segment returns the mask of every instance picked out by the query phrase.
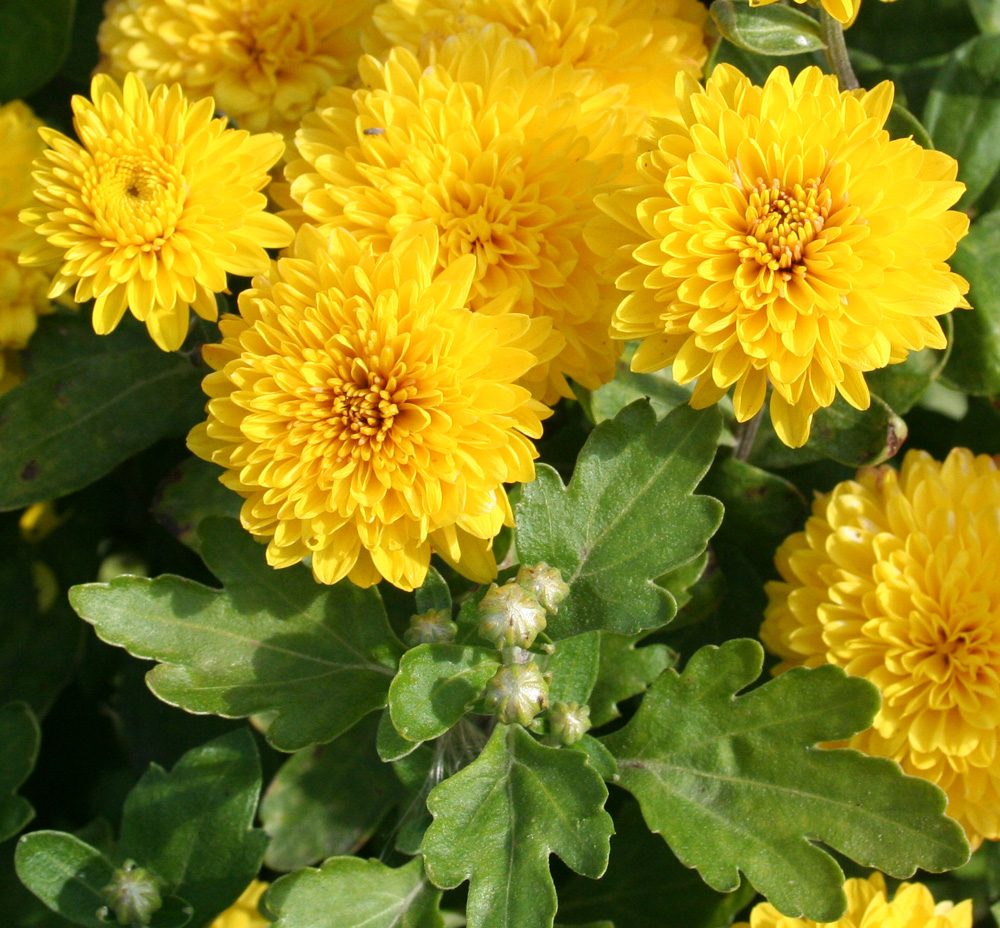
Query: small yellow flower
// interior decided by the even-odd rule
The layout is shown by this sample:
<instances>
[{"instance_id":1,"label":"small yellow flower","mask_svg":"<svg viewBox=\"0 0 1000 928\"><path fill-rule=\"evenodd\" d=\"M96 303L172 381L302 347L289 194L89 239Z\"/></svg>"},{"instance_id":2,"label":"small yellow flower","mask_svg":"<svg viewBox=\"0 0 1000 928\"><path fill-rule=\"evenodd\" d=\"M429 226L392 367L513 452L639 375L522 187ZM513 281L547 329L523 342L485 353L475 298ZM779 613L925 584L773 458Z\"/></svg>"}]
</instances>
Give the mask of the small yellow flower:
<instances>
[{"instance_id":1,"label":"small yellow flower","mask_svg":"<svg viewBox=\"0 0 1000 928\"><path fill-rule=\"evenodd\" d=\"M609 85L627 84L630 102L649 115L678 115L677 102L671 91L677 74L684 71L699 79L707 54L704 30L708 10L695 0L392 0L376 7L373 21L385 39L369 38L370 50L382 50L383 43L404 45L416 52L426 34L446 36L498 22L513 34L531 43L542 65L553 66L563 63L599 71Z\"/></svg>"},{"instance_id":2,"label":"small yellow flower","mask_svg":"<svg viewBox=\"0 0 1000 928\"><path fill-rule=\"evenodd\" d=\"M7 356L12 357L11 351L24 348L36 328L38 315L50 313L53 308L47 296L51 276L41 270L18 266L18 255L33 239L31 231L18 220L19 212L34 201L34 184L31 174L33 161L40 156L45 147L38 130L43 126L27 105L20 101L13 101L0 107L0 185L0 391L6 383L12 385L17 381L15 364L7 378Z\"/></svg>"},{"instance_id":3,"label":"small yellow flower","mask_svg":"<svg viewBox=\"0 0 1000 928\"><path fill-rule=\"evenodd\" d=\"M595 256L582 240L582 227L595 213L593 189L618 178L630 120L636 124L634 109L623 105L621 88L608 90L598 74L564 65L540 67L530 46L495 25L425 46L419 57L402 48L393 49L386 64L367 56L359 63L365 90L333 89L304 121L295 141L302 158L290 161L285 171L303 215L325 230L344 228L381 251L410 224L427 218L440 230L440 268L467 254L476 257L471 307L480 312L495 311L497 297L514 291L513 311L551 319L555 333L525 382L547 403L571 394L566 376L592 389L613 378L618 348L608 336L613 290L597 273Z\"/></svg>"},{"instance_id":4,"label":"small yellow flower","mask_svg":"<svg viewBox=\"0 0 1000 928\"><path fill-rule=\"evenodd\" d=\"M928 888L922 884L901 883L890 902L883 876L876 872L867 879L848 879L843 886L848 898L848 911L842 919L831 923L818 923L806 918L795 918L784 916L768 903L760 903L752 910L749 922L736 923L731 928L818 928L821 924L833 928L972 928L972 900L966 900L956 905L948 901L936 904Z\"/></svg>"},{"instance_id":5,"label":"small yellow flower","mask_svg":"<svg viewBox=\"0 0 1000 928\"><path fill-rule=\"evenodd\" d=\"M822 7L832 17L846 27L854 23L859 11L861 0L821 0ZM750 0L750 6L754 7L768 5L777 2L777 0ZM810 0L794 0L800 4L806 3ZM894 0L883 0L883 2L894 2Z\"/></svg>"},{"instance_id":6,"label":"small yellow flower","mask_svg":"<svg viewBox=\"0 0 1000 928\"><path fill-rule=\"evenodd\" d=\"M893 758L909 773L937 783L948 794L947 814L961 823L973 844L1000 837L1000 577L1000 467L997 460L958 447L940 464L920 450L907 453L900 473L887 466L865 469L816 500L804 532L791 535L777 551L776 562L783 581L768 583L769 604L760 637L769 650L784 659L775 672L800 664L812 667L830 662L870 681L882 692L882 706L872 728L853 737L847 744L869 754Z\"/></svg>"},{"instance_id":7,"label":"small yellow flower","mask_svg":"<svg viewBox=\"0 0 1000 928\"><path fill-rule=\"evenodd\" d=\"M328 88L347 82L356 72L361 30L370 23L374 0L201 0L108 0L97 39L103 56L100 68L119 81L131 70L151 89L159 83L179 82L192 101L212 96L221 111L250 132L273 130L290 137L301 118Z\"/></svg>"},{"instance_id":8,"label":"small yellow flower","mask_svg":"<svg viewBox=\"0 0 1000 928\"><path fill-rule=\"evenodd\" d=\"M136 76L129 74L122 89L107 75L97 75L92 82L92 102L80 96L73 97L74 124L82 145L53 130L39 130L50 147L35 163L36 204L19 215L37 234L21 255L21 262L33 266L59 265L48 294L54 299L74 285L76 302L95 299L93 318L95 332L106 334L115 328L127 309L144 322L157 345L168 352L180 348L189 327L189 307L206 320L217 319L216 293L226 289L226 272L248 276L267 269L270 262L264 248L286 246L294 235L286 222L265 212L268 169L280 158L284 142L275 134L254 135L226 128L225 120L213 119L214 103L210 98L190 105L178 85L160 86L150 96Z\"/></svg>"},{"instance_id":9,"label":"small yellow flower","mask_svg":"<svg viewBox=\"0 0 1000 928\"><path fill-rule=\"evenodd\" d=\"M699 409L717 402L732 387L737 420L747 421L761 409L771 384L770 414L777 433L788 446L799 447L807 440L813 414L840 394L856 408L867 409L871 399L862 373L904 360L910 351L946 345L938 317L965 303L966 283L945 264L970 223L965 213L948 210L965 188L955 181L958 163L944 153L923 149L909 139L891 140L883 127L892 105L893 87L887 81L871 91L839 92L836 78L809 67L792 82L785 68L775 68L762 89L729 65L719 65L703 89L693 84L684 98L682 121L652 120L653 138L641 140L638 164L642 184L598 197L598 205L607 214L588 228L588 241L607 259L605 270L627 294L614 315L615 337L643 340L631 363L634 371L651 372L671 365L678 383L697 382L690 402Z\"/></svg>"},{"instance_id":10,"label":"small yellow flower","mask_svg":"<svg viewBox=\"0 0 1000 928\"><path fill-rule=\"evenodd\" d=\"M194 452L227 468L220 481L245 496L241 522L252 534L269 539L267 557L271 566L285 567L309 557L317 581L331 585L346 576L367 587L384 578L406 590L422 584L433 549L463 574L483 583L497 575L491 540L513 518L503 483L533 480L535 450L528 436L539 437L545 408L515 383L535 362L533 351L547 336L547 324L505 311L468 312L476 264L472 256L457 259L439 273L437 233L427 222L413 224L397 236L388 252L377 254L340 229L327 238L308 225L301 230L291 254L240 296L241 316L222 317L223 342L204 349L205 360L217 371L204 379L209 420L193 429L187 441Z\"/></svg>"},{"instance_id":11,"label":"small yellow flower","mask_svg":"<svg viewBox=\"0 0 1000 928\"><path fill-rule=\"evenodd\" d=\"M254 879L235 903L212 922L209 928L267 928L272 923L259 913L259 901L270 884Z\"/></svg>"}]
</instances>

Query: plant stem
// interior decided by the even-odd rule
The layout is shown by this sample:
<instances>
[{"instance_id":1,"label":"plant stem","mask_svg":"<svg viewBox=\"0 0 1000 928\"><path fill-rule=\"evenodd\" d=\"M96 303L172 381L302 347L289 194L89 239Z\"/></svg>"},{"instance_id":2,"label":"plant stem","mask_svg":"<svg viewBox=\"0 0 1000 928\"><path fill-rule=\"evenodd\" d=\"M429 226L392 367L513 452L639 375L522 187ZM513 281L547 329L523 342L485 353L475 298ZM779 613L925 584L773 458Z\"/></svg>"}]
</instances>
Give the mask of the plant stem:
<instances>
[{"instance_id":1,"label":"plant stem","mask_svg":"<svg viewBox=\"0 0 1000 928\"><path fill-rule=\"evenodd\" d=\"M733 452L733 457L744 462L749 458L764 412L763 406L752 418L742 423L737 427Z\"/></svg>"},{"instance_id":2,"label":"plant stem","mask_svg":"<svg viewBox=\"0 0 1000 928\"><path fill-rule=\"evenodd\" d=\"M823 39L826 46L826 56L831 68L838 78L842 90L848 90L857 89L860 85L851 65L844 37L843 26L823 8L820 12L820 26Z\"/></svg>"}]
</instances>

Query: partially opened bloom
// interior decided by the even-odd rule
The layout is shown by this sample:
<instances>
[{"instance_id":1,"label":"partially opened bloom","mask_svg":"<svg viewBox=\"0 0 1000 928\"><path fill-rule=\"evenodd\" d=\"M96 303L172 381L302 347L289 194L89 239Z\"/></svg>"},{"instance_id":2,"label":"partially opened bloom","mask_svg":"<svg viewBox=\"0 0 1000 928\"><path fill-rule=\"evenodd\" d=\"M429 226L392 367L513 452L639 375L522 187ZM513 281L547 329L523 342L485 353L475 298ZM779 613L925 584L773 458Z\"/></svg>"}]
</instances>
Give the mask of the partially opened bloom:
<instances>
[{"instance_id":1,"label":"partially opened bloom","mask_svg":"<svg viewBox=\"0 0 1000 928\"><path fill-rule=\"evenodd\" d=\"M213 921L208 928L267 928L272 923L259 913L260 900L270 884L254 879L236 902Z\"/></svg>"},{"instance_id":2,"label":"partially opened bloom","mask_svg":"<svg viewBox=\"0 0 1000 928\"><path fill-rule=\"evenodd\" d=\"M206 378L208 420L191 431L189 445L195 453L227 468L220 480L245 497L241 522L252 534L268 539L267 559L275 567L289 566L309 556L316 580L332 585L345 576L365 587L384 579L406 590L421 585L433 550L470 578L484 583L497 574L491 541L512 516L503 483L533 480L535 451L529 437L539 437L545 408L515 383L535 363L534 348L546 339L548 324L520 314L468 311L476 260L466 255L439 272L437 233L428 222L401 231L388 252L377 254L340 229L328 239L307 225L300 231L291 257L280 260L270 277L255 277L253 288L240 295L241 316L222 317L223 343L203 349L206 360L217 371Z\"/></svg>"},{"instance_id":3,"label":"partially opened bloom","mask_svg":"<svg viewBox=\"0 0 1000 928\"><path fill-rule=\"evenodd\" d=\"M831 662L874 683L882 693L882 706L872 728L853 737L847 744L870 754L895 758L907 773L934 781L948 794L947 814L962 824L972 843L1000 838L1000 575L1000 466L997 459L957 448L940 464L920 450L907 453L900 473L887 466L865 469L816 500L804 532L790 536L777 551L776 562L783 581L768 583L769 604L760 635L766 646L784 660L777 671L800 664L812 667Z\"/></svg>"},{"instance_id":4,"label":"partially opened bloom","mask_svg":"<svg viewBox=\"0 0 1000 928\"><path fill-rule=\"evenodd\" d=\"M76 302L94 299L93 324L99 335L113 331L127 309L146 324L156 344L168 352L180 348L189 327L189 308L210 321L218 317L215 294L227 288L226 272L247 276L266 270L270 264L265 248L287 246L294 234L285 221L265 212L267 171L281 157L283 142L277 134L254 135L226 128L225 120L213 118L214 104L210 97L192 106L177 85L159 87L150 96L136 76L129 74L122 89L107 75L97 75L92 82L92 102L80 96L73 96L74 124L82 145L51 129L40 130L49 147L35 163L36 205L21 212L21 219L38 233L20 257L30 266L58 266L48 295L55 298L75 285Z\"/></svg>"},{"instance_id":5,"label":"partially opened bloom","mask_svg":"<svg viewBox=\"0 0 1000 928\"><path fill-rule=\"evenodd\" d=\"M861 0L821 0L822 7L829 15L845 26L852 24L857 16ZM750 6L763 6L777 2L777 0L750 0ZM803 4L809 0L795 0L796 3ZM883 0L883 2L893 2L893 0Z\"/></svg>"},{"instance_id":6,"label":"partially opened bloom","mask_svg":"<svg viewBox=\"0 0 1000 928\"><path fill-rule=\"evenodd\" d=\"M785 916L766 901L755 906L751 913L749 922L735 923L732 928L820 928L820 924L835 928L972 928L973 909L971 900L966 900L956 905L949 901L936 903L929 889L921 883L903 883L898 886L890 901L883 875L876 872L866 879L848 879L843 886L849 902L845 917L833 923L818 923L807 918Z\"/></svg>"},{"instance_id":7,"label":"partially opened bloom","mask_svg":"<svg viewBox=\"0 0 1000 928\"><path fill-rule=\"evenodd\" d=\"M532 48L497 25L426 45L419 58L403 48L394 48L386 64L367 56L359 63L366 90L333 89L304 121L295 141L301 157L286 166L292 195L306 218L325 229L344 228L382 251L405 228L427 218L440 231L440 268L466 254L476 257L470 307L480 312L495 311L497 297L512 287L516 292L513 311L551 318L556 333L526 381L546 403L570 394L567 375L590 389L612 379L618 350L607 334L614 292L595 269L596 257L582 239L583 226L595 213L593 189L618 177L633 109L624 106L620 89L608 90L598 74L564 65L539 67Z\"/></svg>"},{"instance_id":8,"label":"partially opened bloom","mask_svg":"<svg viewBox=\"0 0 1000 928\"><path fill-rule=\"evenodd\" d=\"M362 28L369 26L374 0L205 0L108 0L97 39L103 56L100 68L119 81L129 72L135 72L151 90L158 83L179 82L191 100L212 96L221 110L242 128L255 132L274 129L290 137L301 118L330 87L344 83L355 75Z\"/></svg>"},{"instance_id":9,"label":"partially opened bloom","mask_svg":"<svg viewBox=\"0 0 1000 928\"><path fill-rule=\"evenodd\" d=\"M33 161L41 154L45 146L38 131L42 124L27 105L20 101L13 101L0 107L0 185L0 391L18 380L13 369L7 377L7 358L13 350L24 348L37 326L37 316L53 311L47 295L51 275L39 269L18 266L18 256L34 237L30 230L18 220L19 212L33 202L34 184L31 174Z\"/></svg>"},{"instance_id":10,"label":"partially opened bloom","mask_svg":"<svg viewBox=\"0 0 1000 928\"><path fill-rule=\"evenodd\" d=\"M630 102L649 115L677 115L677 102L673 94L676 75L683 71L698 79L707 56L704 28L708 10L696 0L392 0L376 7L373 21L386 41L417 50L425 35L447 36L497 22L532 45L541 64L552 66L562 62L599 71L609 84L626 84ZM378 42L368 41L377 49Z\"/></svg>"},{"instance_id":11,"label":"partially opened bloom","mask_svg":"<svg viewBox=\"0 0 1000 928\"><path fill-rule=\"evenodd\" d=\"M771 385L770 413L777 434L795 448L807 441L813 414L840 395L858 409L868 408L870 397L863 373L905 360L909 352L947 343L937 317L963 304L968 285L945 264L970 223L965 213L949 210L965 188L955 181L958 163L944 153L923 149L910 139L892 140L883 127L892 105L893 87L887 81L871 91L839 92L836 78L807 67L793 82L784 68L775 68L762 89L729 65L718 66L702 91L696 84L685 98L681 121L652 120L653 136L640 142L640 184L597 198L606 215L589 227L587 240L607 258L606 271L627 294L613 317L616 338L643 340L632 360L632 370L647 372L673 365L673 376L682 385L696 381L691 403L700 408L717 402L732 387L737 420L746 422L760 410Z\"/></svg>"}]
</instances>

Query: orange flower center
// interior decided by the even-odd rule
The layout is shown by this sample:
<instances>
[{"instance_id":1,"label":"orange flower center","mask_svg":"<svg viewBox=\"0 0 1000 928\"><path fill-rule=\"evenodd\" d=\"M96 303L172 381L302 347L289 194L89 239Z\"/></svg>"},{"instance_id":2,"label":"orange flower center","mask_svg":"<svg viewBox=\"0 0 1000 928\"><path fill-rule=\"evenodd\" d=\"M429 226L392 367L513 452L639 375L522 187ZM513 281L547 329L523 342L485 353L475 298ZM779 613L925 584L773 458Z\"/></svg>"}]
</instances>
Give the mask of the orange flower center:
<instances>
[{"instance_id":1,"label":"orange flower center","mask_svg":"<svg viewBox=\"0 0 1000 928\"><path fill-rule=\"evenodd\" d=\"M775 179L768 185L760 179L750 195L746 212L747 232L745 246L740 252L740 257L748 262L754 262L788 280L792 274L805 274L804 256L806 247L823 229L832 206L831 192L822 187L819 179L809 179L804 185L798 184L786 189Z\"/></svg>"}]
</instances>

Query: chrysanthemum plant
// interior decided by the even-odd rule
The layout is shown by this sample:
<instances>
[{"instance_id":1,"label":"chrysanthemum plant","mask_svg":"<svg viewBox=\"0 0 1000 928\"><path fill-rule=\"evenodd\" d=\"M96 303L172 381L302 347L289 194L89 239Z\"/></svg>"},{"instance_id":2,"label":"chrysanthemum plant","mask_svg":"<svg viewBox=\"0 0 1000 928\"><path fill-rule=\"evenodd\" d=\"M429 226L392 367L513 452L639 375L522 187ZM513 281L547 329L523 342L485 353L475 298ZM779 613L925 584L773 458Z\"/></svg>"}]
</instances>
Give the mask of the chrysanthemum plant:
<instances>
[{"instance_id":1,"label":"chrysanthemum plant","mask_svg":"<svg viewBox=\"0 0 1000 928\"><path fill-rule=\"evenodd\" d=\"M803 928L984 928L1000 921L1000 5L990 0L761 2L674 0L203 0L6 0L0 7L0 844L0 922L12 928L460 928Z\"/></svg>"}]
</instances>

